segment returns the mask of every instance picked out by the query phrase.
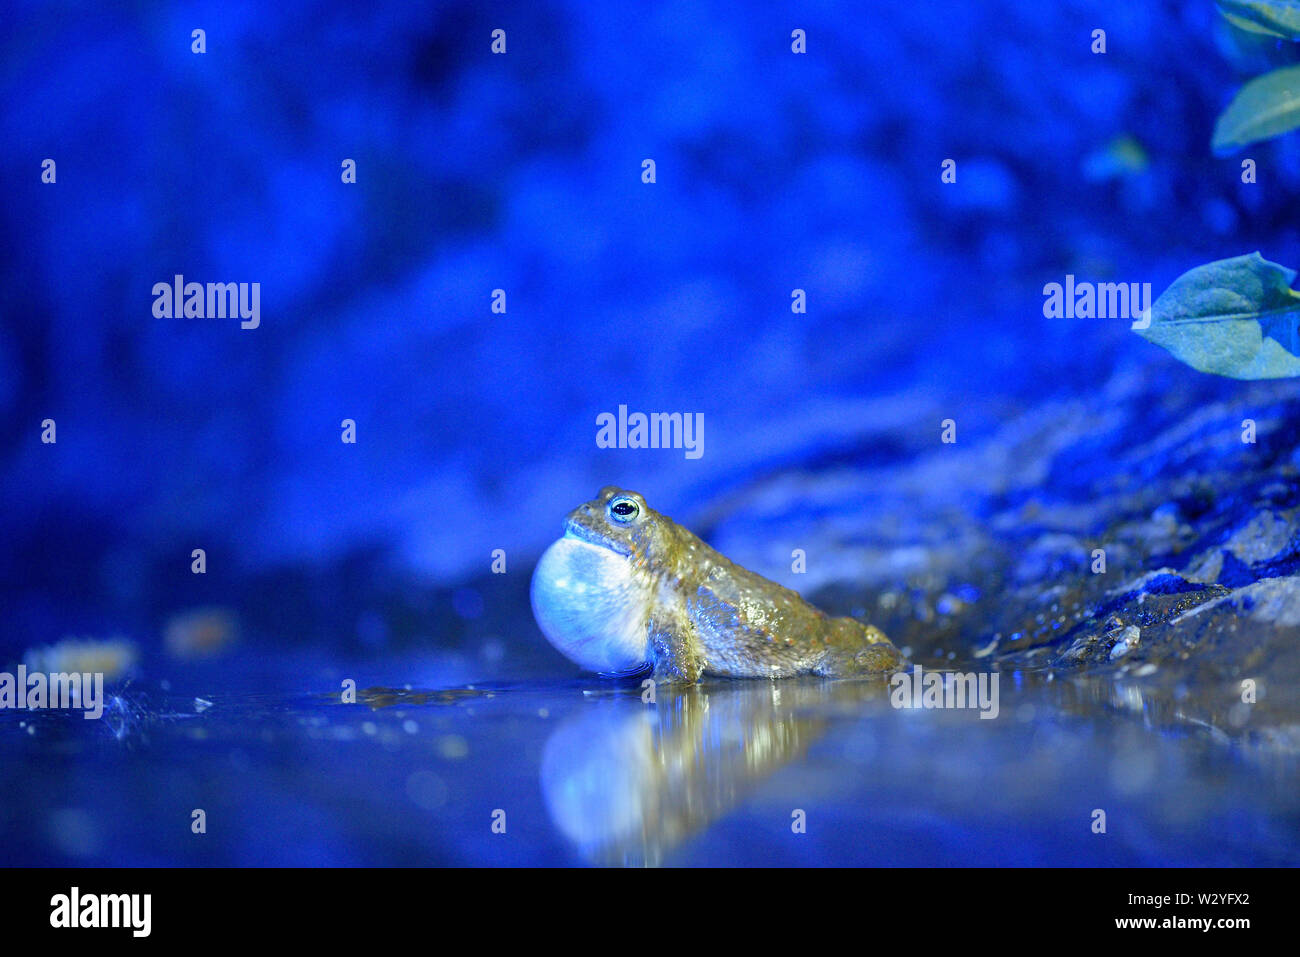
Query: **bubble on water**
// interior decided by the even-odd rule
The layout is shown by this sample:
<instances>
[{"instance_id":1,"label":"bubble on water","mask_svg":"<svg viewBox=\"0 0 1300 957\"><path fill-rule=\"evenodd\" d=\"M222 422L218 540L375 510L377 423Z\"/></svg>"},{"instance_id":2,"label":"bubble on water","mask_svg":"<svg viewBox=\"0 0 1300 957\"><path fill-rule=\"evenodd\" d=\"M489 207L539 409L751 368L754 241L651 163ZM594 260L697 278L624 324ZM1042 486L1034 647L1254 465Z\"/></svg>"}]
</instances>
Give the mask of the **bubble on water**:
<instances>
[{"instance_id":1,"label":"bubble on water","mask_svg":"<svg viewBox=\"0 0 1300 957\"><path fill-rule=\"evenodd\" d=\"M406 795L419 807L425 810L434 810L445 804L448 794L448 787L436 774L427 770L413 772L406 780Z\"/></svg>"},{"instance_id":2,"label":"bubble on water","mask_svg":"<svg viewBox=\"0 0 1300 957\"><path fill-rule=\"evenodd\" d=\"M445 759L454 760L466 757L469 752L468 742L460 735L443 735L438 740L437 745L438 753Z\"/></svg>"}]
</instances>

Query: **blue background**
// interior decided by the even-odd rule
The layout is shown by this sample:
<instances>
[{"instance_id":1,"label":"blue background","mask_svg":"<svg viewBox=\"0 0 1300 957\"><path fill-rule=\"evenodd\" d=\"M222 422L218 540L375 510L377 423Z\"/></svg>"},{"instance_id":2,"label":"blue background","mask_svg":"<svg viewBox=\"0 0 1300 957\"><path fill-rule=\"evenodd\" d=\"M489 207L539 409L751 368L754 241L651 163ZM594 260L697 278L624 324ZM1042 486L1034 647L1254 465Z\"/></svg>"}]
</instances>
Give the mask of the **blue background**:
<instances>
[{"instance_id":1,"label":"blue background","mask_svg":"<svg viewBox=\"0 0 1300 957\"><path fill-rule=\"evenodd\" d=\"M183 4L91 5L8 2L0 36L0 243L0 541L0 657L69 635L129 636L157 676L167 620L193 606L232 607L241 623L237 656L191 682L303 692L320 688L317 670L346 660L379 682L442 685L485 677L571 677L574 671L545 645L527 613L527 574L569 510L609 483L637 489L658 509L708 533L755 481L780 472L899 462L937 440L940 419L954 414L974 442L1045 403L1092 395L1115 375L1215 401L1239 384L1192 374L1116 320L1042 318L1043 285L1065 278L1152 283L1156 294L1188 267L1257 249L1282 264L1300 264L1294 197L1300 183L1296 136L1255 146L1259 183L1242 186L1239 156L1211 156L1214 118L1246 78L1296 58L1290 45L1232 35L1208 2L680 3ZM704 454L597 449L595 416L619 408L704 414ZM188 280L261 283L261 328L241 331L237 319L154 318L151 287L180 273ZM1067 489L1109 449L1082 448L1046 481ZM510 573L498 582L488 571L493 549L505 549ZM1121 136L1141 147L1131 167L1114 158ZM190 574L191 549L207 550L207 575ZM808 54L791 53L791 29L807 30ZM507 30L507 55L490 53L490 32ZM44 418L57 420L58 444L40 443ZM508 293L506 315L489 311L494 288ZM807 290L807 314L790 312L794 288ZM57 161L57 184L40 182L44 158ZM190 52L193 28L206 30L207 53ZM357 421L357 444L339 441L345 418ZM1107 30L1107 53L1089 51L1095 28ZM957 160L957 183L940 182L944 159ZM356 160L357 183L340 182L343 159ZM641 182L643 159L656 161L657 183Z\"/></svg>"}]
</instances>

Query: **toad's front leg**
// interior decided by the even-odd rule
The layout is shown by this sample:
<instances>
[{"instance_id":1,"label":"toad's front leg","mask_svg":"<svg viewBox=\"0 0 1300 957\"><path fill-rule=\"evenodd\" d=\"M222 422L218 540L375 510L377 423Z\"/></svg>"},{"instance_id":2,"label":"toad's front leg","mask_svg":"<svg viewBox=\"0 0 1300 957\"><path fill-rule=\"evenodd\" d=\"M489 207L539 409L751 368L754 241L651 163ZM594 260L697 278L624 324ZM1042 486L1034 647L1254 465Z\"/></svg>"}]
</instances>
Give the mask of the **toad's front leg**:
<instances>
[{"instance_id":1,"label":"toad's front leg","mask_svg":"<svg viewBox=\"0 0 1300 957\"><path fill-rule=\"evenodd\" d=\"M664 609L653 612L647 623L648 648L654 668L652 676L657 683L696 683L704 672L706 662L702 652L694 624L684 612Z\"/></svg>"}]
</instances>

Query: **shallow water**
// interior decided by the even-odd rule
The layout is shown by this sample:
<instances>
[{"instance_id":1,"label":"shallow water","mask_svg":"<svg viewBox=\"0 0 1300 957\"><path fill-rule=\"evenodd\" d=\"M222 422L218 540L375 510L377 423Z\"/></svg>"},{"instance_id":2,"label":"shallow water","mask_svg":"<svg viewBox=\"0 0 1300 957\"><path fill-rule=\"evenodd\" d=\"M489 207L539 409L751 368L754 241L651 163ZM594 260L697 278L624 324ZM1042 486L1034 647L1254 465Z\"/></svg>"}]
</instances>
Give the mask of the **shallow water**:
<instances>
[{"instance_id":1,"label":"shallow water","mask_svg":"<svg viewBox=\"0 0 1300 957\"><path fill-rule=\"evenodd\" d=\"M977 710L896 709L884 680L715 682L688 689L659 688L648 704L639 685L586 681L510 683L429 690L362 687L356 704L342 704L334 692L181 694L135 682L118 695L102 722L66 713L0 712L5 778L10 781L1 831L8 863L239 865L276 864L521 864L1228 865L1300 863L1300 795L1295 788L1299 734L1251 732L1252 713L1217 712L1165 671L1143 679L1006 671L1000 674L997 718L983 719ZM206 834L191 832L194 809L206 812ZM1097 810L1105 811L1105 833L1093 833Z\"/></svg>"}]
</instances>

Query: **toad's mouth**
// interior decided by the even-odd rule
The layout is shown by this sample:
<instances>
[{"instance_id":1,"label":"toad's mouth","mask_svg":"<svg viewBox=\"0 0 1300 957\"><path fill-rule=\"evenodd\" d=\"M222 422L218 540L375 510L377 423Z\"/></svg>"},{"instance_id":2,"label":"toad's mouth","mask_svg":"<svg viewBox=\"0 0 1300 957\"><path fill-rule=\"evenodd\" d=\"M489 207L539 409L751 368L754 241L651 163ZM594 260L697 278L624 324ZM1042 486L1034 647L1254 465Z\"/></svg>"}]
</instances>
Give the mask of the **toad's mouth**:
<instances>
[{"instance_id":1,"label":"toad's mouth","mask_svg":"<svg viewBox=\"0 0 1300 957\"><path fill-rule=\"evenodd\" d=\"M630 547L618 542L612 542L586 523L592 520L585 515L578 514L570 517L565 523L565 535L577 539L594 546L607 549L616 554L627 556L632 554Z\"/></svg>"}]
</instances>

